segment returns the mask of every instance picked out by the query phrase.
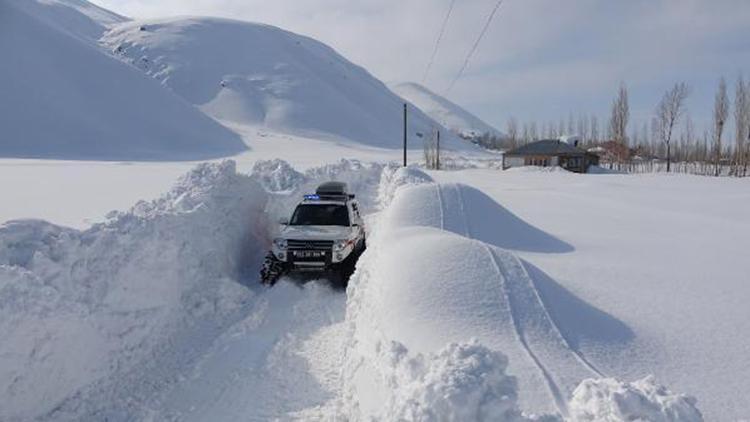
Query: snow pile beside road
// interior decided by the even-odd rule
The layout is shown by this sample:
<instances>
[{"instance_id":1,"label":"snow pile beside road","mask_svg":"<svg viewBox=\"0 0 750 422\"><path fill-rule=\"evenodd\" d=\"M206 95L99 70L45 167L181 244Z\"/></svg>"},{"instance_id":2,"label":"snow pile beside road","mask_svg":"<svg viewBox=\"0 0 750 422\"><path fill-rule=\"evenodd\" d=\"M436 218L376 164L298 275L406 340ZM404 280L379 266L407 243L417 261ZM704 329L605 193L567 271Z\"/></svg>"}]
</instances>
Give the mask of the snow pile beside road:
<instances>
[{"instance_id":1,"label":"snow pile beside road","mask_svg":"<svg viewBox=\"0 0 750 422\"><path fill-rule=\"evenodd\" d=\"M394 163L384 167L378 188L377 202L380 208L383 209L390 205L397 190L401 187L407 185L415 185L425 183L433 183L434 181L431 177L421 170L413 166L405 167L399 166Z\"/></svg>"},{"instance_id":2,"label":"snow pile beside road","mask_svg":"<svg viewBox=\"0 0 750 422\"><path fill-rule=\"evenodd\" d=\"M584 380L575 391L569 405L571 419L577 422L598 421L608 422L627 421L672 422L702 422L703 418L696 406L696 399L689 396L673 393L663 386L657 384L651 376L631 383L627 383L609 378Z\"/></svg>"},{"instance_id":3,"label":"snow pile beside road","mask_svg":"<svg viewBox=\"0 0 750 422\"><path fill-rule=\"evenodd\" d=\"M184 346L199 327L221 326L252 299L253 293L238 282L244 264L261 253L267 195L251 177L236 174L234 162L228 161L218 164L203 164L184 176L171 191L155 201L138 203L128 212L112 212L108 221L83 232L62 228L40 221L16 221L0 226L0 339L0 403L0 419L68 418L86 411L81 407L114 406L118 400L137 402L139 395L149 395L148 376L174 363L169 350ZM141 384L132 387L128 380Z\"/></svg>"},{"instance_id":4,"label":"snow pile beside road","mask_svg":"<svg viewBox=\"0 0 750 422\"><path fill-rule=\"evenodd\" d=\"M391 372L387 374L386 387L392 389L392 394L384 405L383 420L410 420L419 421L434 420L467 421L471 420L484 421L498 420L505 421L520 421L524 419L517 407L517 385L515 378L506 374L507 359L502 353L488 349L475 341L461 344L451 343L434 354L410 356L407 347L394 341L382 348L381 352L390 365Z\"/></svg>"},{"instance_id":5,"label":"snow pile beside road","mask_svg":"<svg viewBox=\"0 0 750 422\"><path fill-rule=\"evenodd\" d=\"M292 191L307 181L307 177L293 168L288 162L280 159L262 160L256 162L253 167L251 174L267 191L275 193Z\"/></svg>"},{"instance_id":6,"label":"snow pile beside road","mask_svg":"<svg viewBox=\"0 0 750 422\"><path fill-rule=\"evenodd\" d=\"M349 286L346 318L348 343L342 371L343 392L339 412L354 420L459 420L630 421L632 415L655 421L696 421L694 401L669 394L666 389L640 381L623 388L628 394L605 394L610 379L580 381L600 373L571 348L555 324L523 264L515 255L488 242L488 231L469 217L491 207L468 187L431 184L415 170L384 169L380 196L394 199L380 215ZM649 419L653 415L670 415L673 419ZM524 413L521 409L544 415L534 416Z\"/></svg>"}]
</instances>

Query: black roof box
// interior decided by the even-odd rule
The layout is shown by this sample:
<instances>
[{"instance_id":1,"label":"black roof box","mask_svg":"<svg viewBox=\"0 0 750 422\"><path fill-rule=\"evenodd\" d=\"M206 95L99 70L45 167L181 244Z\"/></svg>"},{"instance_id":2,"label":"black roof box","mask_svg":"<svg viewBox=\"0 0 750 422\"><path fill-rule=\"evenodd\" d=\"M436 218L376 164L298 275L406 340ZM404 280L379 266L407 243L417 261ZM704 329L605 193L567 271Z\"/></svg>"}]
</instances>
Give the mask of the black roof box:
<instances>
[{"instance_id":1,"label":"black roof box","mask_svg":"<svg viewBox=\"0 0 750 422\"><path fill-rule=\"evenodd\" d=\"M348 185L344 182L333 181L320 184L316 190L316 194L322 198L326 197L345 198L354 198L354 195L348 194Z\"/></svg>"}]
</instances>

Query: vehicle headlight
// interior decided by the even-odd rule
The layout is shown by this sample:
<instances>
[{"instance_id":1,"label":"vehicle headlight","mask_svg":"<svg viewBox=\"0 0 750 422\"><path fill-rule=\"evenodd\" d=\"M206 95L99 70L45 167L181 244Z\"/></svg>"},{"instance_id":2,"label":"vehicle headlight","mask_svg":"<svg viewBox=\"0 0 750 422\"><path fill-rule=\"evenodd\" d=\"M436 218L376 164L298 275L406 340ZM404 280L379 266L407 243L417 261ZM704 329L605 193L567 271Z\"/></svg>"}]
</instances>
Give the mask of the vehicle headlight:
<instances>
[{"instance_id":1,"label":"vehicle headlight","mask_svg":"<svg viewBox=\"0 0 750 422\"><path fill-rule=\"evenodd\" d=\"M338 240L334 242L333 247L333 251L336 252L340 252L344 250L348 246L350 242L348 240L344 239L345 240Z\"/></svg>"},{"instance_id":2,"label":"vehicle headlight","mask_svg":"<svg viewBox=\"0 0 750 422\"><path fill-rule=\"evenodd\" d=\"M273 240L273 242L276 248L283 250L287 249L288 243L286 239L282 238L277 238Z\"/></svg>"}]
</instances>

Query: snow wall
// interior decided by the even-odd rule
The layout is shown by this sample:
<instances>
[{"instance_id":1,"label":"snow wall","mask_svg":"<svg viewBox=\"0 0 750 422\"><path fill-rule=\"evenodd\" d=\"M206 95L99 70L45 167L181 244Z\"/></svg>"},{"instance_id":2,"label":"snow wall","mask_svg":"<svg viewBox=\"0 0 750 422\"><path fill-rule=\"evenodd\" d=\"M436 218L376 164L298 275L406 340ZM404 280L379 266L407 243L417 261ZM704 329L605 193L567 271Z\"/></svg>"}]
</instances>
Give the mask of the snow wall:
<instances>
[{"instance_id":1,"label":"snow wall","mask_svg":"<svg viewBox=\"0 0 750 422\"><path fill-rule=\"evenodd\" d=\"M340 402L340 411L352 420L485 421L555 420L584 421L624 421L633 420L666 421L702 421L692 397L672 393L650 378L627 384L603 376L568 347L537 295L530 294L534 286L525 287L528 277L515 255L486 241L476 240L473 231L488 232L470 218L482 202L471 194L472 187L440 186L418 168L384 168L377 201L383 209L370 233L367 252L361 257L348 290L347 315L348 344L343 370L343 395ZM557 410L540 415L522 412L518 395L539 377L537 368L516 365L523 375L519 377L508 374L509 359L528 360L528 343L543 342L534 357L565 369L549 376L562 391L550 393L550 402L557 402ZM517 349L527 346L527 355Z\"/></svg>"},{"instance_id":2,"label":"snow wall","mask_svg":"<svg viewBox=\"0 0 750 422\"><path fill-rule=\"evenodd\" d=\"M0 420L29 419L54 411L65 412L64 399L72 393L98 380L118 378L118 384L125 381L115 373L126 374L137 365L165 354L165 348L182 346L199 325L206 328L219 323L241 308L255 294L238 283L245 261L260 253L260 240L265 226L264 213L267 197L260 185L247 176L236 174L234 162L227 161L220 164L204 164L182 177L172 190L155 201L138 203L129 211L111 213L108 221L83 231L62 228L40 221L13 221L0 227L0 353Z\"/></svg>"},{"instance_id":3,"label":"snow wall","mask_svg":"<svg viewBox=\"0 0 750 422\"><path fill-rule=\"evenodd\" d=\"M257 283L258 267L278 225L274 221L321 182L335 179L347 181L355 192L362 193L363 209L372 208L383 165L345 160L301 173L282 160L258 162L250 175L237 173L234 161L200 165L179 179L173 188L155 201L141 201L126 212L111 212L106 222L82 231L61 227L37 220L13 221L0 225L0 339L0 420L72 420L84 415L97 419L123 420L144 410L138 407L164 388L174 374L226 327L244 316L265 292Z\"/></svg>"}]
</instances>

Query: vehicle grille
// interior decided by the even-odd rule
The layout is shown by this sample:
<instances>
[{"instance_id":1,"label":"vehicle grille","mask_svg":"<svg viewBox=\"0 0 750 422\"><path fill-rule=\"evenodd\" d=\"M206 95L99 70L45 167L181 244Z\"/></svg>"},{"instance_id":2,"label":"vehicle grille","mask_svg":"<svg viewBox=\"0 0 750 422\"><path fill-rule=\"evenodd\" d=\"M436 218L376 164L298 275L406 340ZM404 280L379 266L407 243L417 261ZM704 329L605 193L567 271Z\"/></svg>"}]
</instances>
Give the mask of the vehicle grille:
<instances>
[{"instance_id":1,"label":"vehicle grille","mask_svg":"<svg viewBox=\"0 0 750 422\"><path fill-rule=\"evenodd\" d=\"M288 249L293 250L331 250L333 245L333 241L315 240L288 240Z\"/></svg>"}]
</instances>

